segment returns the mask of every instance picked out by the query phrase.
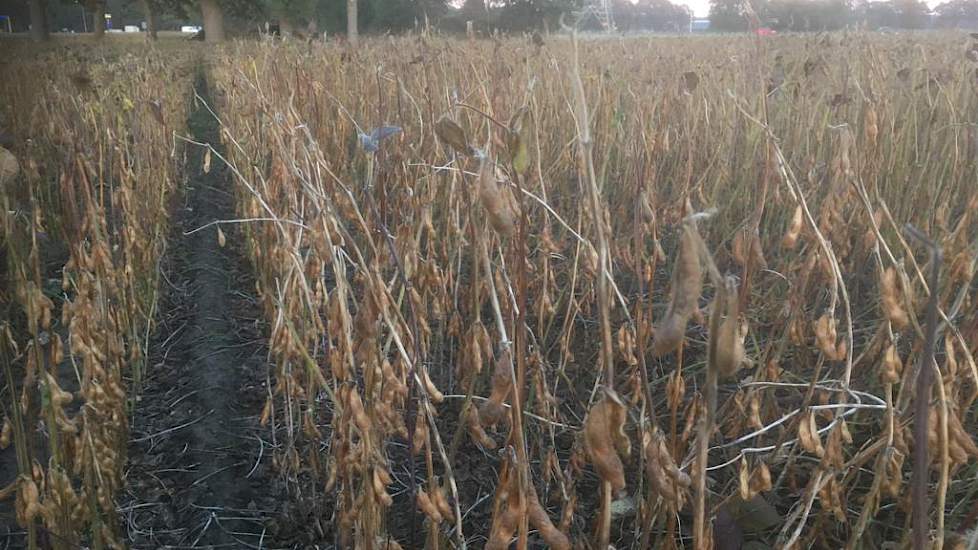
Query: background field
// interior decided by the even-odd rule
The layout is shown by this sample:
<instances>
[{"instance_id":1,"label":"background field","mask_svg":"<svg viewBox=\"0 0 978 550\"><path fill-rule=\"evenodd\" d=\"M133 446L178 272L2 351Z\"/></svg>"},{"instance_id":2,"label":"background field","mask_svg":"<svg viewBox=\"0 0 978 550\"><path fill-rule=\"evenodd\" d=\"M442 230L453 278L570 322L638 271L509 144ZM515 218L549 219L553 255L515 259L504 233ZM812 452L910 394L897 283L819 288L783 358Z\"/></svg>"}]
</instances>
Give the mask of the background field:
<instances>
[{"instance_id":1,"label":"background field","mask_svg":"<svg viewBox=\"0 0 978 550\"><path fill-rule=\"evenodd\" d=\"M2 507L13 546L55 547L459 548L553 547L558 548L909 548L914 486L927 492L931 547L975 548L978 513L974 402L978 392L976 286L978 179L978 47L966 33L934 33L571 39L569 34L468 42L434 35L370 38L356 49L305 41L239 41L216 47L167 38L152 46L111 35L99 46L73 37L39 48L14 40L0 70L0 130L18 168L3 177L3 358ZM919 402L917 370L927 362L928 305L937 313L932 392ZM939 259L904 227L910 223L942 250ZM915 437L916 403L926 403L930 419ZM914 460L915 440L927 443L929 463ZM926 476L918 486L910 480L916 464Z\"/></svg>"}]
</instances>

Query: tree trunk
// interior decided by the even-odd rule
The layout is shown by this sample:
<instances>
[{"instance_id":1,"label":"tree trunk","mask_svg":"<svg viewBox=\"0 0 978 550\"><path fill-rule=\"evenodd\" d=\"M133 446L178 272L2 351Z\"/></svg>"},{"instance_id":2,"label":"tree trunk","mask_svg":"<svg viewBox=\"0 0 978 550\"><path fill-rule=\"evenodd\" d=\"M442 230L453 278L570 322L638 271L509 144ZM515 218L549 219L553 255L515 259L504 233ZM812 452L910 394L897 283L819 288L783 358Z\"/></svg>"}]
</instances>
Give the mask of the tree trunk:
<instances>
[{"instance_id":1,"label":"tree trunk","mask_svg":"<svg viewBox=\"0 0 978 550\"><path fill-rule=\"evenodd\" d=\"M354 47L358 46L358 23L357 0L347 0L347 38L350 45Z\"/></svg>"},{"instance_id":2,"label":"tree trunk","mask_svg":"<svg viewBox=\"0 0 978 550\"><path fill-rule=\"evenodd\" d=\"M225 39L223 20L223 13L220 4L215 0L199 0L204 22L205 40L208 42L221 42Z\"/></svg>"},{"instance_id":3,"label":"tree trunk","mask_svg":"<svg viewBox=\"0 0 978 550\"><path fill-rule=\"evenodd\" d=\"M142 0L142 4L146 25L147 38L150 40L157 40L157 28L155 11L151 0Z\"/></svg>"},{"instance_id":4,"label":"tree trunk","mask_svg":"<svg viewBox=\"0 0 978 550\"><path fill-rule=\"evenodd\" d=\"M32 39L36 41L45 41L49 39L48 26L46 15L46 7L43 0L30 0L29 11L30 9L31 30L30 34Z\"/></svg>"},{"instance_id":5,"label":"tree trunk","mask_svg":"<svg viewBox=\"0 0 978 550\"><path fill-rule=\"evenodd\" d=\"M105 2L99 1L92 6L93 27L93 34L95 39L100 39L104 36L106 28L105 9Z\"/></svg>"},{"instance_id":6,"label":"tree trunk","mask_svg":"<svg viewBox=\"0 0 978 550\"><path fill-rule=\"evenodd\" d=\"M279 18L279 25L281 36L290 36L290 37L294 35L295 27L291 20L286 17Z\"/></svg>"}]
</instances>

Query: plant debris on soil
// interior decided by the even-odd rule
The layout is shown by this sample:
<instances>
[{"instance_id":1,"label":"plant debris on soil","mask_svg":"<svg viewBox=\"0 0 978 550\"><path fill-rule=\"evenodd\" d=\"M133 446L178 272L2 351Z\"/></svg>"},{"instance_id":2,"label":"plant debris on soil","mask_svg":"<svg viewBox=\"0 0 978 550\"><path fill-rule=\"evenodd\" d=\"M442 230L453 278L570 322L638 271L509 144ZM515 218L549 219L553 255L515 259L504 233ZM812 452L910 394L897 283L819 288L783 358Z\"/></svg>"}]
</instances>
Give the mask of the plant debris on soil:
<instances>
[{"instance_id":1,"label":"plant debris on soil","mask_svg":"<svg viewBox=\"0 0 978 550\"><path fill-rule=\"evenodd\" d=\"M273 445L258 422L267 392L266 340L254 300L248 295L251 278L242 256L234 228L224 228L232 241L222 245L213 221L232 217L228 169L220 163L205 167L208 145L221 152L216 119L201 105L192 112L188 127L194 140L207 145L189 145L188 179L176 213L170 245L165 255L160 318L149 351L150 364L140 397L134 409L127 492L129 497L120 508L134 548L184 547L275 548L280 534L273 528L287 498L284 485L271 468ZM202 75L197 81L198 94L207 99L206 84Z\"/></svg>"}]
</instances>

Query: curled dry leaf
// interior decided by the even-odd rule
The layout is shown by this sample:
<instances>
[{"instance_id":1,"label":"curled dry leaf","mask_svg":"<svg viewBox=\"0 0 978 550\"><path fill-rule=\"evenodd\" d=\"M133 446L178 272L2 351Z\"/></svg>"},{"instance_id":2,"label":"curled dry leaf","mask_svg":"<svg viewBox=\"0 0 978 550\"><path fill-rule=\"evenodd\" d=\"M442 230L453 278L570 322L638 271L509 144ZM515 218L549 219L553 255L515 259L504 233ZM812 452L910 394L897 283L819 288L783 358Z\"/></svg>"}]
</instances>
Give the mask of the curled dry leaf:
<instances>
[{"instance_id":1,"label":"curled dry leaf","mask_svg":"<svg viewBox=\"0 0 978 550\"><path fill-rule=\"evenodd\" d=\"M467 155L471 153L471 147L468 142L465 132L459 125L446 116L444 116L435 123L435 132L439 139L449 145L458 153L463 155Z\"/></svg>"},{"instance_id":2,"label":"curled dry leaf","mask_svg":"<svg viewBox=\"0 0 978 550\"><path fill-rule=\"evenodd\" d=\"M585 447L592 463L602 480L610 483L614 491L619 491L625 488L624 469L619 453L626 456L630 453L630 442L624 432L626 409L619 396L612 390L606 388L604 397L592 406L585 423L584 434Z\"/></svg>"}]
</instances>

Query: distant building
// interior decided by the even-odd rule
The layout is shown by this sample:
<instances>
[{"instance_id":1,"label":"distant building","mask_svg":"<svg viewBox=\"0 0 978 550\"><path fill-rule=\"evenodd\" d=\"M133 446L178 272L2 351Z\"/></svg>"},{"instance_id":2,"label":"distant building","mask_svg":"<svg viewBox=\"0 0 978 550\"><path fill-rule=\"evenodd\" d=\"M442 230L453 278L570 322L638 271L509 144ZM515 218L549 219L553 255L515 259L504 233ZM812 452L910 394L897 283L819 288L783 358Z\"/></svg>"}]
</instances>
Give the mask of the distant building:
<instances>
[{"instance_id":1,"label":"distant building","mask_svg":"<svg viewBox=\"0 0 978 550\"><path fill-rule=\"evenodd\" d=\"M709 30L710 26L710 19L693 19L691 26L691 32L704 32Z\"/></svg>"}]
</instances>

